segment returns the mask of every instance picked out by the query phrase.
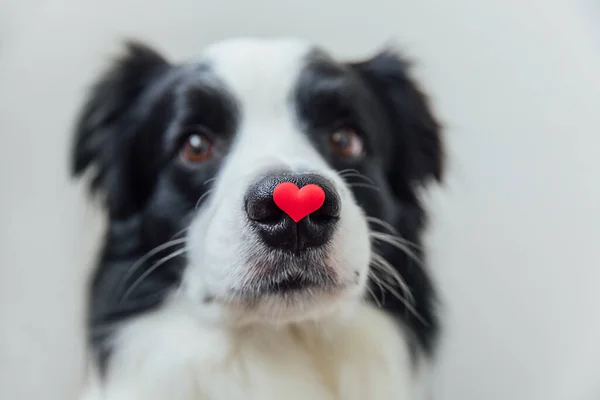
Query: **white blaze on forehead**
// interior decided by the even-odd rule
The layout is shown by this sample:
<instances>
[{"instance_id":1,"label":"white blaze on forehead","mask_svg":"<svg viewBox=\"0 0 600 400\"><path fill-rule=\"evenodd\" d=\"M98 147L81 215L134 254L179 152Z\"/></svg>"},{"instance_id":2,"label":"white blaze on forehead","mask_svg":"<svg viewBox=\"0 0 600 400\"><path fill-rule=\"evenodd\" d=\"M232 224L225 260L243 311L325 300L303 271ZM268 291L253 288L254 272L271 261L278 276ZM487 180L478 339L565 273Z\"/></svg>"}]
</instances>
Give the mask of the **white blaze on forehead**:
<instances>
[{"instance_id":1,"label":"white blaze on forehead","mask_svg":"<svg viewBox=\"0 0 600 400\"><path fill-rule=\"evenodd\" d=\"M263 169L260 165L267 167L285 166L297 170L324 166L324 161L309 141L299 125L293 102L294 92L298 84L300 75L307 62L310 52L315 48L310 43L294 39L244 39L232 39L218 43L208 48L203 55L203 61L209 64L211 69L237 103L240 115L240 119L236 134L235 144L230 152L228 165L222 170L222 176L250 174L253 179Z\"/></svg>"},{"instance_id":2,"label":"white blaze on forehead","mask_svg":"<svg viewBox=\"0 0 600 400\"><path fill-rule=\"evenodd\" d=\"M242 108L241 112L247 116L255 117L259 115L281 113L281 108L289 105L289 97L294 88L307 55L312 50L313 46L306 42L294 39L232 39L210 46L205 52L203 58L210 63L211 68L224 83L236 98Z\"/></svg>"}]
</instances>

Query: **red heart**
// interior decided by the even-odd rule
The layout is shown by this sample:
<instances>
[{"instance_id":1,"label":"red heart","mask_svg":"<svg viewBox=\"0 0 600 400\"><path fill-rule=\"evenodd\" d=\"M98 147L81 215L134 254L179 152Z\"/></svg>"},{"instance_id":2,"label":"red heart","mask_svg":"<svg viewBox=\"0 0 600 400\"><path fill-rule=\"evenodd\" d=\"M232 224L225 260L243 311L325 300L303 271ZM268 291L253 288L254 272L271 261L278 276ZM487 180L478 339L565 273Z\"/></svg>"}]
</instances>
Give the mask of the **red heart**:
<instances>
[{"instance_id":1,"label":"red heart","mask_svg":"<svg viewBox=\"0 0 600 400\"><path fill-rule=\"evenodd\" d=\"M323 204L325 200L325 193L320 186L313 184L304 185L300 190L293 182L284 182L276 186L273 192L273 199L276 205L284 212L291 217L294 222L298 222L308 215L318 210Z\"/></svg>"}]
</instances>

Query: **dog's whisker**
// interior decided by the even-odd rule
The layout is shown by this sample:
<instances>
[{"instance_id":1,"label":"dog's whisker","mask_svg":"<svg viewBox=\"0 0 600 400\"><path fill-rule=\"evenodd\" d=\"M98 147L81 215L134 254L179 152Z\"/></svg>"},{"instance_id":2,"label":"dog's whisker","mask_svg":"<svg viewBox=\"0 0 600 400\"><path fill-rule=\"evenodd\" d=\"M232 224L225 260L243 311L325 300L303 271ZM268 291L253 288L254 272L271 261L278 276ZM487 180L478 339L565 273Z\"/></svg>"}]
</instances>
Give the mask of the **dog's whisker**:
<instances>
[{"instance_id":1,"label":"dog's whisker","mask_svg":"<svg viewBox=\"0 0 600 400\"><path fill-rule=\"evenodd\" d=\"M203 194L202 194L196 203L195 208L196 211L200 206L203 200L213 192L213 190L212 188L208 190Z\"/></svg>"},{"instance_id":2,"label":"dog's whisker","mask_svg":"<svg viewBox=\"0 0 600 400\"><path fill-rule=\"evenodd\" d=\"M374 266L379 267L381 272L385 272L384 277L390 278L387 281L398 286L405 294L408 300L412 302L414 301L414 299L410 290L410 289L402 277L396 269L382 256L376 253L373 253L372 258L372 262Z\"/></svg>"},{"instance_id":3,"label":"dog's whisker","mask_svg":"<svg viewBox=\"0 0 600 400\"><path fill-rule=\"evenodd\" d=\"M185 228L184 228L177 232L172 236L171 240L175 239L179 236L185 233L189 230L189 226Z\"/></svg>"},{"instance_id":4,"label":"dog's whisker","mask_svg":"<svg viewBox=\"0 0 600 400\"><path fill-rule=\"evenodd\" d=\"M174 251L168 255L162 258L155 263L149 268L139 277L138 277L122 296L122 300L127 299L130 294L151 274L155 271L162 265L170 260L183 254L188 251L187 247Z\"/></svg>"},{"instance_id":5,"label":"dog's whisker","mask_svg":"<svg viewBox=\"0 0 600 400\"><path fill-rule=\"evenodd\" d=\"M406 297L401 295L394 287L391 283L387 282L384 280L380 280L379 282L381 286L385 288L385 290L389 292L395 297L403 302L407 307L408 308L413 307L413 303L409 301Z\"/></svg>"},{"instance_id":6,"label":"dog's whisker","mask_svg":"<svg viewBox=\"0 0 600 400\"><path fill-rule=\"evenodd\" d=\"M368 274L372 281L374 283L377 285L381 294L381 298L382 299L378 300L375 294L368 284L367 287L369 292L372 296L377 305L380 307L384 304L385 304L385 291L383 287L380 282L380 278L378 277L374 271L370 270Z\"/></svg>"},{"instance_id":7,"label":"dog's whisker","mask_svg":"<svg viewBox=\"0 0 600 400\"><path fill-rule=\"evenodd\" d=\"M382 280L374 271L371 277L375 283L376 283L380 290L382 295L382 301L386 300L385 299L385 292L389 292L395 297L399 299L408 306L410 306L409 301L396 290L390 283Z\"/></svg>"},{"instance_id":8,"label":"dog's whisker","mask_svg":"<svg viewBox=\"0 0 600 400\"><path fill-rule=\"evenodd\" d=\"M349 169L338 172L338 175L343 178L359 178L366 182L376 186L376 183L372 179L365 175L357 171L357 170L356 170Z\"/></svg>"},{"instance_id":9,"label":"dog's whisker","mask_svg":"<svg viewBox=\"0 0 600 400\"><path fill-rule=\"evenodd\" d=\"M351 187L362 188L366 188L371 189L378 192L381 190L379 187L370 184L362 183L349 183L347 184Z\"/></svg>"},{"instance_id":10,"label":"dog's whisker","mask_svg":"<svg viewBox=\"0 0 600 400\"><path fill-rule=\"evenodd\" d=\"M178 245L185 244L187 238L179 238L164 243L154 248L148 252L134 263L128 270L120 281L116 286L115 292L118 293L121 291L122 287L137 270L141 266L148 260L152 257L160 252L170 248Z\"/></svg>"},{"instance_id":11,"label":"dog's whisker","mask_svg":"<svg viewBox=\"0 0 600 400\"><path fill-rule=\"evenodd\" d=\"M373 259L371 265L387 275L394 280L392 282L382 279L375 274L371 275L372 280L378 285L382 293L388 291L404 304L407 310L413 314L418 319L422 322L427 323L414 307L414 298L407 285L394 268L382 257L376 254L373 254ZM395 290L394 285L395 284L400 287L406 295L402 296L399 292Z\"/></svg>"},{"instance_id":12,"label":"dog's whisker","mask_svg":"<svg viewBox=\"0 0 600 400\"><path fill-rule=\"evenodd\" d=\"M389 292L399 300L401 301L406 308L407 311L414 315L415 319L416 318L424 324L428 324L425 320L418 312L415 308L412 302L408 301L405 297L401 296L390 284L384 281L380 281L380 289L382 285ZM381 291L384 293L384 290Z\"/></svg>"},{"instance_id":13,"label":"dog's whisker","mask_svg":"<svg viewBox=\"0 0 600 400\"><path fill-rule=\"evenodd\" d=\"M416 262L422 265L423 263L422 261L415 252L415 250L420 250L420 246L399 237L387 234L381 232L371 231L369 235L374 240L386 243L395 247L404 252Z\"/></svg>"},{"instance_id":14,"label":"dog's whisker","mask_svg":"<svg viewBox=\"0 0 600 400\"><path fill-rule=\"evenodd\" d=\"M354 169L345 169L338 171L337 174L342 177L349 175L355 174L356 175L362 175L358 170Z\"/></svg>"},{"instance_id":15,"label":"dog's whisker","mask_svg":"<svg viewBox=\"0 0 600 400\"><path fill-rule=\"evenodd\" d=\"M205 181L204 181L203 185L205 185L209 184L213 182L217 179L217 177L214 177L210 178Z\"/></svg>"},{"instance_id":16,"label":"dog's whisker","mask_svg":"<svg viewBox=\"0 0 600 400\"><path fill-rule=\"evenodd\" d=\"M381 219L375 217L367 216L366 218L368 222L376 224L389 231L389 233L396 235L399 235L398 231L389 223Z\"/></svg>"}]
</instances>

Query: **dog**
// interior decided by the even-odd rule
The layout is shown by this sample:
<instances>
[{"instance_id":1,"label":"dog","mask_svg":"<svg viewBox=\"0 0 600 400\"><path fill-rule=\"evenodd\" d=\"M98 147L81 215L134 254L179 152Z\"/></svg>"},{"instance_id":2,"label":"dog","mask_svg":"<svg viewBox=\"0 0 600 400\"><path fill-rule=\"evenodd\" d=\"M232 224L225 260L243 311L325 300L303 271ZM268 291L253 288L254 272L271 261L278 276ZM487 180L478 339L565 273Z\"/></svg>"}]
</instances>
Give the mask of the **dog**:
<instances>
[{"instance_id":1,"label":"dog","mask_svg":"<svg viewBox=\"0 0 600 400\"><path fill-rule=\"evenodd\" d=\"M140 40L127 40L122 54L96 79L75 118L71 168L74 179L85 177L87 194L98 201L106 216L107 226L89 288L88 336L91 370L82 398L88 400L148 400L419 399L427 395L427 379L441 331L438 290L427 267L423 239L428 214L420 195L444 179L444 134L427 95L410 73L411 63L399 51L389 47L361 60L338 60L321 47L293 38L228 38L208 46L196 57L176 64Z\"/></svg>"}]
</instances>

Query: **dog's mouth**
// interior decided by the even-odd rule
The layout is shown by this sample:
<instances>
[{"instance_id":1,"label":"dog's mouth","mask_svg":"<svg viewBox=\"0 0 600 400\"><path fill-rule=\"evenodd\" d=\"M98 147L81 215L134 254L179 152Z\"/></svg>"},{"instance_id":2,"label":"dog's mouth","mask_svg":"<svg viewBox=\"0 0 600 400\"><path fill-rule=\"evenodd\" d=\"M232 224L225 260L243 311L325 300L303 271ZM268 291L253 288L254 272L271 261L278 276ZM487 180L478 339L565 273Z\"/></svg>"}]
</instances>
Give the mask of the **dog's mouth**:
<instances>
[{"instance_id":1,"label":"dog's mouth","mask_svg":"<svg viewBox=\"0 0 600 400\"><path fill-rule=\"evenodd\" d=\"M247 299L258 300L263 297L268 296L285 296L306 294L323 291L334 291L340 286L334 276L326 271L304 271L293 273L278 273L266 274L259 276L255 276L243 285L242 289L235 290L235 295Z\"/></svg>"},{"instance_id":2,"label":"dog's mouth","mask_svg":"<svg viewBox=\"0 0 600 400\"><path fill-rule=\"evenodd\" d=\"M312 287L317 287L316 283L312 280L302 276L295 276L286 278L280 281L269 282L265 288L265 292L269 294L283 294L292 292L296 292L309 289Z\"/></svg>"},{"instance_id":3,"label":"dog's mouth","mask_svg":"<svg viewBox=\"0 0 600 400\"><path fill-rule=\"evenodd\" d=\"M234 297L257 301L265 297L272 297L309 296L314 293L327 292L335 292L340 286L338 275L328 263L327 257L323 257L322 252L310 252L313 254L296 255L283 252L269 257L257 257L248 262L248 269L241 283L234 291Z\"/></svg>"},{"instance_id":4,"label":"dog's mouth","mask_svg":"<svg viewBox=\"0 0 600 400\"><path fill-rule=\"evenodd\" d=\"M301 319L335 306L349 287L338 280L336 275L315 266L311 266L302 271L296 270L292 271L285 269L273 270L266 274L254 275L239 289L234 289L230 292L226 303L242 313L242 318L266 320L271 321L291 321Z\"/></svg>"}]
</instances>

